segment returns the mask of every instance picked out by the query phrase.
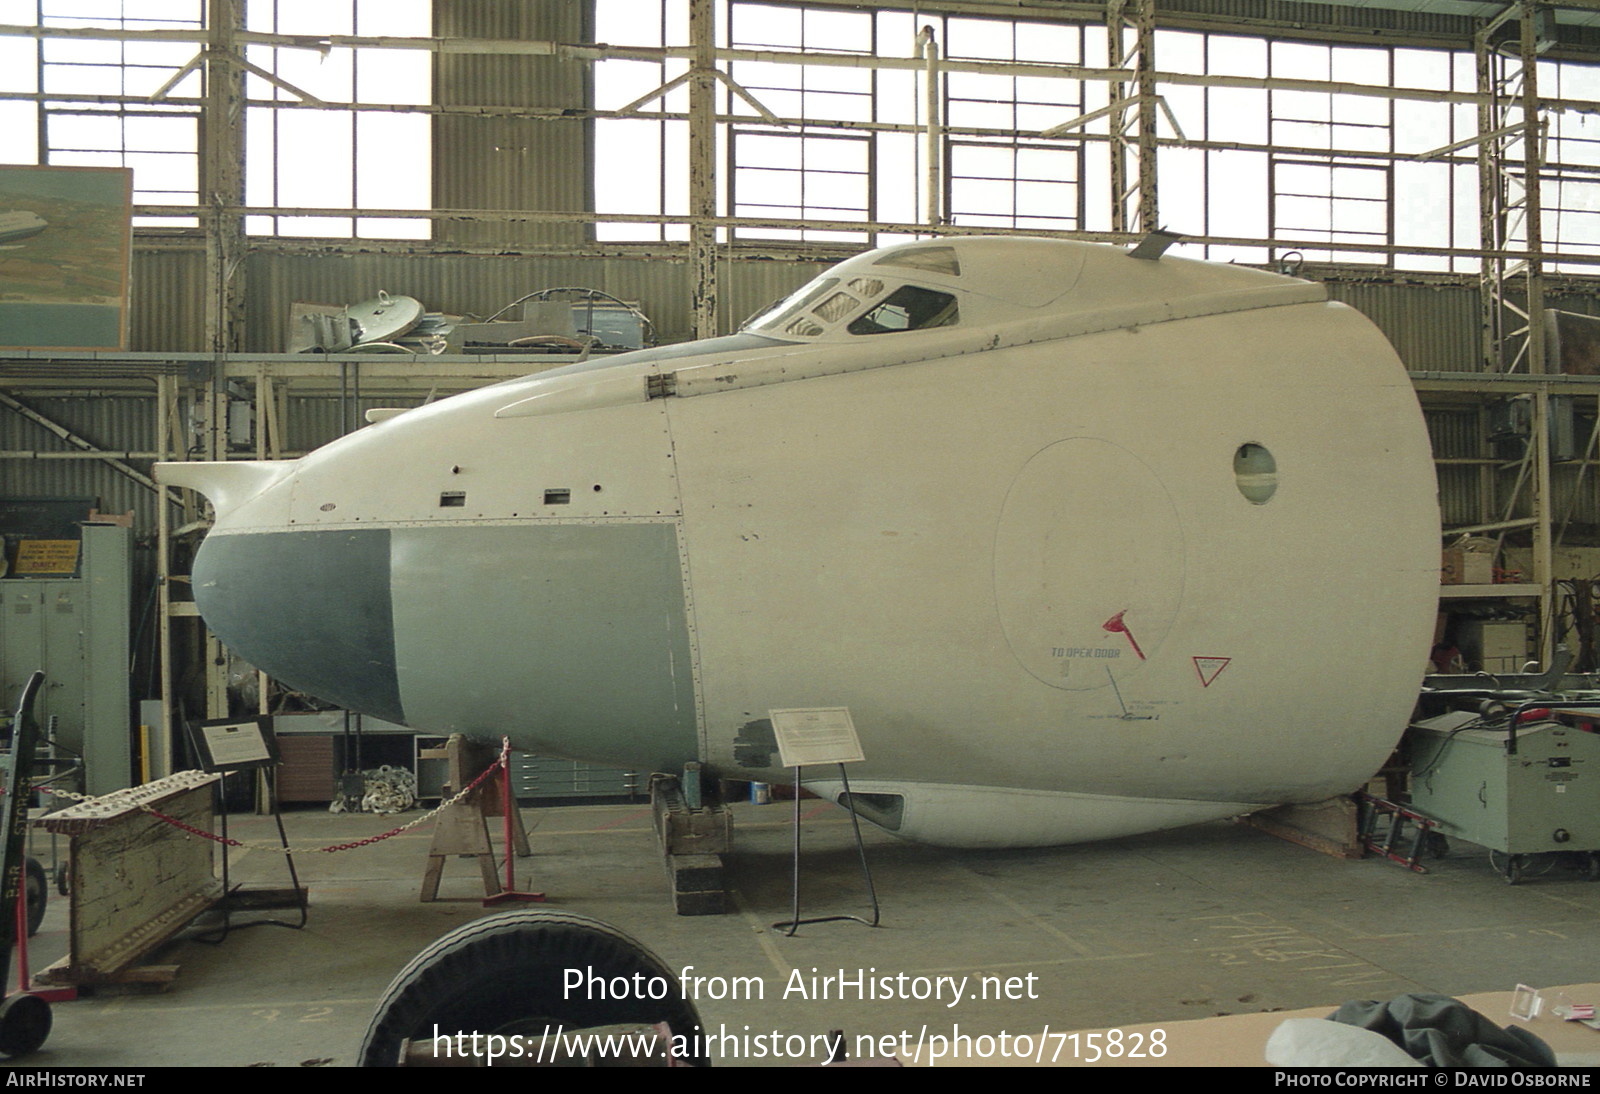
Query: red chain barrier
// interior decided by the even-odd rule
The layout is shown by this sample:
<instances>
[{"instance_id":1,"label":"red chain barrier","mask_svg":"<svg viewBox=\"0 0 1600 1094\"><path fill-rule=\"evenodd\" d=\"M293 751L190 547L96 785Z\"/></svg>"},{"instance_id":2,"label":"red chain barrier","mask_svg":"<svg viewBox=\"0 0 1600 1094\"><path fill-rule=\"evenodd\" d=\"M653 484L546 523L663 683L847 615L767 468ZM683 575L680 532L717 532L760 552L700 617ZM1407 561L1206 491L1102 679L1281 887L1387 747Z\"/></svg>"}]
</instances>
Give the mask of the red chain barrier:
<instances>
[{"instance_id":1,"label":"red chain barrier","mask_svg":"<svg viewBox=\"0 0 1600 1094\"><path fill-rule=\"evenodd\" d=\"M229 846L239 847L244 845L239 840L231 838L225 838L213 833L202 830L177 819L161 813L147 806L139 806L141 811L179 829L196 836Z\"/></svg>"},{"instance_id":2,"label":"red chain barrier","mask_svg":"<svg viewBox=\"0 0 1600 1094\"><path fill-rule=\"evenodd\" d=\"M139 806L142 812L193 835L229 846L242 847L243 843L236 839L222 837L214 833L208 832L161 813L147 806ZM396 836L427 818L423 818L378 835L351 842L311 849L309 853L333 853L373 844ZM461 792L453 797L452 801L461 800L487 781L494 773L507 766L509 761L509 742L504 739L500 755Z\"/></svg>"}]
</instances>

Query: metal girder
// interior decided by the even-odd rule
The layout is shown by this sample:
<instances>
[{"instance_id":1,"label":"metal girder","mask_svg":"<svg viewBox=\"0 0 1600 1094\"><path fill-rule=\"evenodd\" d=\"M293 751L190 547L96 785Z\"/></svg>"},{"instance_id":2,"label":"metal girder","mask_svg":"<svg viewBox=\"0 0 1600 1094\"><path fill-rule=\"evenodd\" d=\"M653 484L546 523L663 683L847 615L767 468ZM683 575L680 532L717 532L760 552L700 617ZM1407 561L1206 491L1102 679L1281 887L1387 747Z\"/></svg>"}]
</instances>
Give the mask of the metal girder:
<instances>
[{"instance_id":1,"label":"metal girder","mask_svg":"<svg viewBox=\"0 0 1600 1094\"><path fill-rule=\"evenodd\" d=\"M243 216L233 211L244 204L244 57L237 36L244 26L243 0L208 0L208 39L205 50L206 88L205 124L201 126L200 194L206 233L207 292L205 298L205 344L221 353L236 347L242 339L245 313L244 257L247 252Z\"/></svg>"},{"instance_id":2,"label":"metal girder","mask_svg":"<svg viewBox=\"0 0 1600 1094\"><path fill-rule=\"evenodd\" d=\"M692 330L695 338L714 337L718 332L718 286L716 253L718 180L716 172L716 128L715 89L716 83L715 0L690 0L689 27L693 50L689 84L689 198L692 217L690 234L696 278L692 292L693 314Z\"/></svg>"},{"instance_id":3,"label":"metal girder","mask_svg":"<svg viewBox=\"0 0 1600 1094\"><path fill-rule=\"evenodd\" d=\"M1112 0L1107 6L1108 59L1113 68L1124 69L1131 66L1136 75L1131 96L1125 83L1109 83L1110 107L1112 227L1114 231L1144 234L1159 228L1156 148L1157 96L1155 76L1153 3L1149 0ZM1138 197L1130 216L1129 200ZM1126 38L1131 33L1134 42L1129 50Z\"/></svg>"},{"instance_id":4,"label":"metal girder","mask_svg":"<svg viewBox=\"0 0 1600 1094\"><path fill-rule=\"evenodd\" d=\"M106 452L99 449L91 442L60 423L25 405L6 392L0 391L0 403L18 415L51 433L88 456L102 460L116 471L142 486L159 494L163 492L161 487L149 476L126 463L123 457L135 454Z\"/></svg>"},{"instance_id":5,"label":"metal girder","mask_svg":"<svg viewBox=\"0 0 1600 1094\"><path fill-rule=\"evenodd\" d=\"M918 32L917 45L923 64L923 97L922 101L924 144L923 223L931 228L945 223L946 196L945 192L942 111L943 95L939 44L932 26L925 26Z\"/></svg>"}]
</instances>

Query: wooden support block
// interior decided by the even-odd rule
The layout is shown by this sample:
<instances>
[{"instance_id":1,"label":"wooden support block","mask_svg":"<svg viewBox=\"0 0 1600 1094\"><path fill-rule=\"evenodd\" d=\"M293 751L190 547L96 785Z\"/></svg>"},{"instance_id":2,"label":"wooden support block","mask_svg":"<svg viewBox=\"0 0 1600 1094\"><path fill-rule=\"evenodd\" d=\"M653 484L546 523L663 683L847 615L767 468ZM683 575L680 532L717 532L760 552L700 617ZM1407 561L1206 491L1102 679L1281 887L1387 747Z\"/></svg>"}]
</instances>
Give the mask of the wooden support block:
<instances>
[{"instance_id":1,"label":"wooden support block","mask_svg":"<svg viewBox=\"0 0 1600 1094\"><path fill-rule=\"evenodd\" d=\"M690 809L677 779L665 777L652 780L651 792L654 827L661 844L676 911L679 915L710 915L727 913L729 905L722 854L732 850L732 815L721 802L705 801L700 809Z\"/></svg>"},{"instance_id":2,"label":"wooden support block","mask_svg":"<svg viewBox=\"0 0 1600 1094\"><path fill-rule=\"evenodd\" d=\"M519 809L500 792L502 781L497 772L466 799L449 806L438 817L431 843L420 896L421 903L437 901L444 861L450 857L469 857L477 859L486 897L493 897L503 890L488 833L488 818L502 816L508 806L512 820L512 841L515 850L525 857L531 853ZM473 742L458 734L449 737L444 751L449 763L449 783L446 789L447 795L453 792L450 788L468 785L494 760L498 753L479 742Z\"/></svg>"},{"instance_id":3,"label":"wooden support block","mask_svg":"<svg viewBox=\"0 0 1600 1094\"><path fill-rule=\"evenodd\" d=\"M438 817L428 856L420 898L421 902L437 901L444 862L451 857L475 858L478 862L486 896L494 896L501 891L484 816L471 802L462 802L449 807Z\"/></svg>"},{"instance_id":4,"label":"wooden support block","mask_svg":"<svg viewBox=\"0 0 1600 1094\"><path fill-rule=\"evenodd\" d=\"M1252 814L1244 818L1245 823L1280 838L1309 848L1332 857L1358 859L1364 854L1358 830L1358 808L1349 797L1339 797L1320 802L1298 805L1288 805Z\"/></svg>"},{"instance_id":5,"label":"wooden support block","mask_svg":"<svg viewBox=\"0 0 1600 1094\"><path fill-rule=\"evenodd\" d=\"M675 913L682 916L723 915L729 911L729 902L725 891L719 891L684 893L674 893Z\"/></svg>"},{"instance_id":6,"label":"wooden support block","mask_svg":"<svg viewBox=\"0 0 1600 1094\"><path fill-rule=\"evenodd\" d=\"M732 814L722 802L706 802L700 810L690 810L675 779L656 779L651 785L652 808L654 828L666 854L724 854L732 851Z\"/></svg>"},{"instance_id":7,"label":"wooden support block","mask_svg":"<svg viewBox=\"0 0 1600 1094\"><path fill-rule=\"evenodd\" d=\"M702 892L725 889L725 872L721 855L709 854L677 855L668 854L665 858L668 873L675 892Z\"/></svg>"},{"instance_id":8,"label":"wooden support block","mask_svg":"<svg viewBox=\"0 0 1600 1094\"><path fill-rule=\"evenodd\" d=\"M122 994L152 994L166 991L178 976L179 966L174 964L129 966L114 973L85 979L74 972L70 957L64 957L34 976L34 982L37 987L64 986L91 988L98 993L116 994L118 989L123 989Z\"/></svg>"}]
</instances>

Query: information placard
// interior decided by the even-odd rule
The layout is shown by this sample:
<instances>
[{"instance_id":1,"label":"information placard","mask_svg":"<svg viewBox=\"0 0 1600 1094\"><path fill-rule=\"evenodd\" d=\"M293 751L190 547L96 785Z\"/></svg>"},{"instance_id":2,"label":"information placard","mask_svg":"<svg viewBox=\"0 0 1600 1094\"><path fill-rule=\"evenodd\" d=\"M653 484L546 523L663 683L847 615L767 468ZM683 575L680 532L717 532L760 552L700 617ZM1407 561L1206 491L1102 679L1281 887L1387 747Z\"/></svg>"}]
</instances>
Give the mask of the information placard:
<instances>
[{"instance_id":1,"label":"information placard","mask_svg":"<svg viewBox=\"0 0 1600 1094\"><path fill-rule=\"evenodd\" d=\"M777 741L782 762L787 767L864 761L864 752L848 709L844 707L770 709L769 714Z\"/></svg>"},{"instance_id":2,"label":"information placard","mask_svg":"<svg viewBox=\"0 0 1600 1094\"><path fill-rule=\"evenodd\" d=\"M274 765L279 759L275 738L265 717L249 719L221 719L204 722L194 727L192 735L204 772L238 771Z\"/></svg>"}]
</instances>

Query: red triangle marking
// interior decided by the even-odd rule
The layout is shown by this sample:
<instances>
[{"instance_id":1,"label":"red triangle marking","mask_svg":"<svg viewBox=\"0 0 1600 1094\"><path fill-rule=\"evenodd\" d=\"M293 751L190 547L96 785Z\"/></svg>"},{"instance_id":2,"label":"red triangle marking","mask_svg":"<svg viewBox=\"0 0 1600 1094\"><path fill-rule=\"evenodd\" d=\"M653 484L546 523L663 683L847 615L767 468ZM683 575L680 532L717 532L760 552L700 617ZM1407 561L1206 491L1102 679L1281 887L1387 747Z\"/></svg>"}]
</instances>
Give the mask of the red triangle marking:
<instances>
[{"instance_id":1,"label":"red triangle marking","mask_svg":"<svg viewBox=\"0 0 1600 1094\"><path fill-rule=\"evenodd\" d=\"M1210 657L1196 656L1192 658L1203 687L1208 687L1231 661L1232 657Z\"/></svg>"}]
</instances>

